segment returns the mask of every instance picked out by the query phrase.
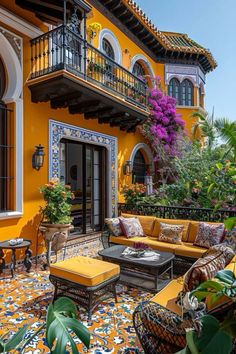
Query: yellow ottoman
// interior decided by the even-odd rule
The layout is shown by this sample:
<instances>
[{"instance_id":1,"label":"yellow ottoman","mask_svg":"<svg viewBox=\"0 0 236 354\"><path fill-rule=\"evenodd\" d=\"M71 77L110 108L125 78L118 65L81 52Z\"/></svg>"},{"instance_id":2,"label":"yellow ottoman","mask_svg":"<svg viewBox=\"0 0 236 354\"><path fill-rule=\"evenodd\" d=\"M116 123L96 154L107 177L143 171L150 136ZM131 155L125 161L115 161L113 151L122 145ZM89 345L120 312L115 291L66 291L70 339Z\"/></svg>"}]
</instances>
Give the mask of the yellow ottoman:
<instances>
[{"instance_id":1,"label":"yellow ottoman","mask_svg":"<svg viewBox=\"0 0 236 354\"><path fill-rule=\"evenodd\" d=\"M94 308L111 293L115 296L115 301L117 302L116 288L115 286L120 276L120 267L115 264L88 257L79 256L59 262L50 265L50 280L55 287L54 300L60 296L66 296L71 298L87 310L89 319L90 319Z\"/></svg>"}]
</instances>

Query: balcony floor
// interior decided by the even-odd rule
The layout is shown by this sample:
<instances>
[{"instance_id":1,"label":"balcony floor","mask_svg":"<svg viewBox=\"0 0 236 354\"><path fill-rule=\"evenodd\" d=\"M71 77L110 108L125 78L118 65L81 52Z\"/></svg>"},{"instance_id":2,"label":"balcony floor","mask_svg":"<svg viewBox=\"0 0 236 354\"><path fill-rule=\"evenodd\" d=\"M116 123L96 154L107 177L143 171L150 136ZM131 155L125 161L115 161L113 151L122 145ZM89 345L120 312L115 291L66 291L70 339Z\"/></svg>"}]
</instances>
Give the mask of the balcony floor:
<instances>
[{"instance_id":1,"label":"balcony floor","mask_svg":"<svg viewBox=\"0 0 236 354\"><path fill-rule=\"evenodd\" d=\"M11 280L9 270L4 270L4 279L1 275L0 286L0 306L1 318L0 335L9 331L15 331L16 327L19 328L26 323L30 323L29 331L35 331L45 319L46 312L46 308L52 300L53 288L48 278L48 272L40 271L40 264L37 270L34 265L30 274L25 273L19 265L17 269L15 279ZM104 339L105 343L96 338L92 338L91 344L91 348L87 353L123 353L125 348L131 347L140 349L136 335L132 323L132 314L134 309L141 300L149 299L152 295L144 291L126 287L119 284L117 288L119 304L114 304L114 299L112 298L101 304L94 313L92 317L92 321L87 321L87 316L84 310L80 310L80 319L89 329ZM90 243L86 242L84 245L74 246L69 249L67 253L68 257L79 254L91 256L96 256L97 252L101 245L97 238ZM25 349L24 354L37 354L50 353L48 348L42 335L40 335ZM83 345L78 344L79 353L83 353ZM139 353L143 353L141 349Z\"/></svg>"}]
</instances>

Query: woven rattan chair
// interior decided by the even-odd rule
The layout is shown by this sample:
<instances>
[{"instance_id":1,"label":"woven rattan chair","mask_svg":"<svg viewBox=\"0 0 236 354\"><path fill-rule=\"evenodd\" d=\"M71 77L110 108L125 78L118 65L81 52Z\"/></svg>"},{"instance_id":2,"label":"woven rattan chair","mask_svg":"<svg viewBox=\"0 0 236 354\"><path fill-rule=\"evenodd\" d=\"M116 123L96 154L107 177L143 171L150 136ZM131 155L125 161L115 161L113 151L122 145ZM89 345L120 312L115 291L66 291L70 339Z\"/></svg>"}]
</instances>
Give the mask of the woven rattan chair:
<instances>
[{"instance_id":1,"label":"woven rattan chair","mask_svg":"<svg viewBox=\"0 0 236 354\"><path fill-rule=\"evenodd\" d=\"M186 328L190 328L194 327L195 320L187 319L182 320L182 318L166 308L154 302L151 301L139 304L133 314L133 319L134 327L145 354L171 354L179 351L186 346L186 342L185 338L186 332ZM234 342L231 354L236 354L236 340ZM224 310L221 314L226 314Z\"/></svg>"},{"instance_id":2,"label":"woven rattan chair","mask_svg":"<svg viewBox=\"0 0 236 354\"><path fill-rule=\"evenodd\" d=\"M145 353L146 354L166 354L175 353L184 348L186 343L185 338L185 326L190 326L190 322L189 320L184 323L180 317L167 309L151 301L149 302L141 303L135 310L133 316L134 327Z\"/></svg>"}]
</instances>

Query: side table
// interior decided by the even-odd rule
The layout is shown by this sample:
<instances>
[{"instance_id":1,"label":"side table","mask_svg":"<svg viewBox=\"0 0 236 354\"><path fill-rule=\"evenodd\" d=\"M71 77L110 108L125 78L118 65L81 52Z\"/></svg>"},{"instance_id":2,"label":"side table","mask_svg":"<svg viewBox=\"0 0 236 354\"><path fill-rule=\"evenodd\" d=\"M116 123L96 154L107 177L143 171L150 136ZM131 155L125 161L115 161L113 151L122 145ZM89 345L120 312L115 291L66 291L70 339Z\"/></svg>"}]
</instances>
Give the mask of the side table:
<instances>
[{"instance_id":1,"label":"side table","mask_svg":"<svg viewBox=\"0 0 236 354\"><path fill-rule=\"evenodd\" d=\"M32 261L30 259L31 255L32 257L32 252L30 249L30 247L32 243L30 240L24 240L22 243L14 245L10 245L8 240L6 241L0 242L0 273L2 273L4 268L5 268L5 263L4 254L3 250L10 250L12 251L10 268L11 272L12 278L14 277L14 272L16 268L16 250L21 249L25 249L24 266L26 267L26 271L29 273L32 265Z\"/></svg>"}]
</instances>

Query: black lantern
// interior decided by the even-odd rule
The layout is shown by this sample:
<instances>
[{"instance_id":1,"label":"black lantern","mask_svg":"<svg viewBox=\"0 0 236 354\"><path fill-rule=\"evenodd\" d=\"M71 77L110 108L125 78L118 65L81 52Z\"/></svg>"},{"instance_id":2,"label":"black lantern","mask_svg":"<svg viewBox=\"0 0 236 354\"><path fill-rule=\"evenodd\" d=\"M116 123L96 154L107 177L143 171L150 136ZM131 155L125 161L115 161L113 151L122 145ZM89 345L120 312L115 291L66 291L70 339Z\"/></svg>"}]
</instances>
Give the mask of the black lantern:
<instances>
[{"instance_id":1,"label":"black lantern","mask_svg":"<svg viewBox=\"0 0 236 354\"><path fill-rule=\"evenodd\" d=\"M39 169L43 166L45 153L44 152L44 147L40 144L36 146L35 147L35 151L32 157L32 167L37 170L41 170Z\"/></svg>"},{"instance_id":2,"label":"black lantern","mask_svg":"<svg viewBox=\"0 0 236 354\"><path fill-rule=\"evenodd\" d=\"M123 167L123 171L124 175L130 176L131 175L133 170L133 166L132 161L128 160L129 161L126 161Z\"/></svg>"}]
</instances>

